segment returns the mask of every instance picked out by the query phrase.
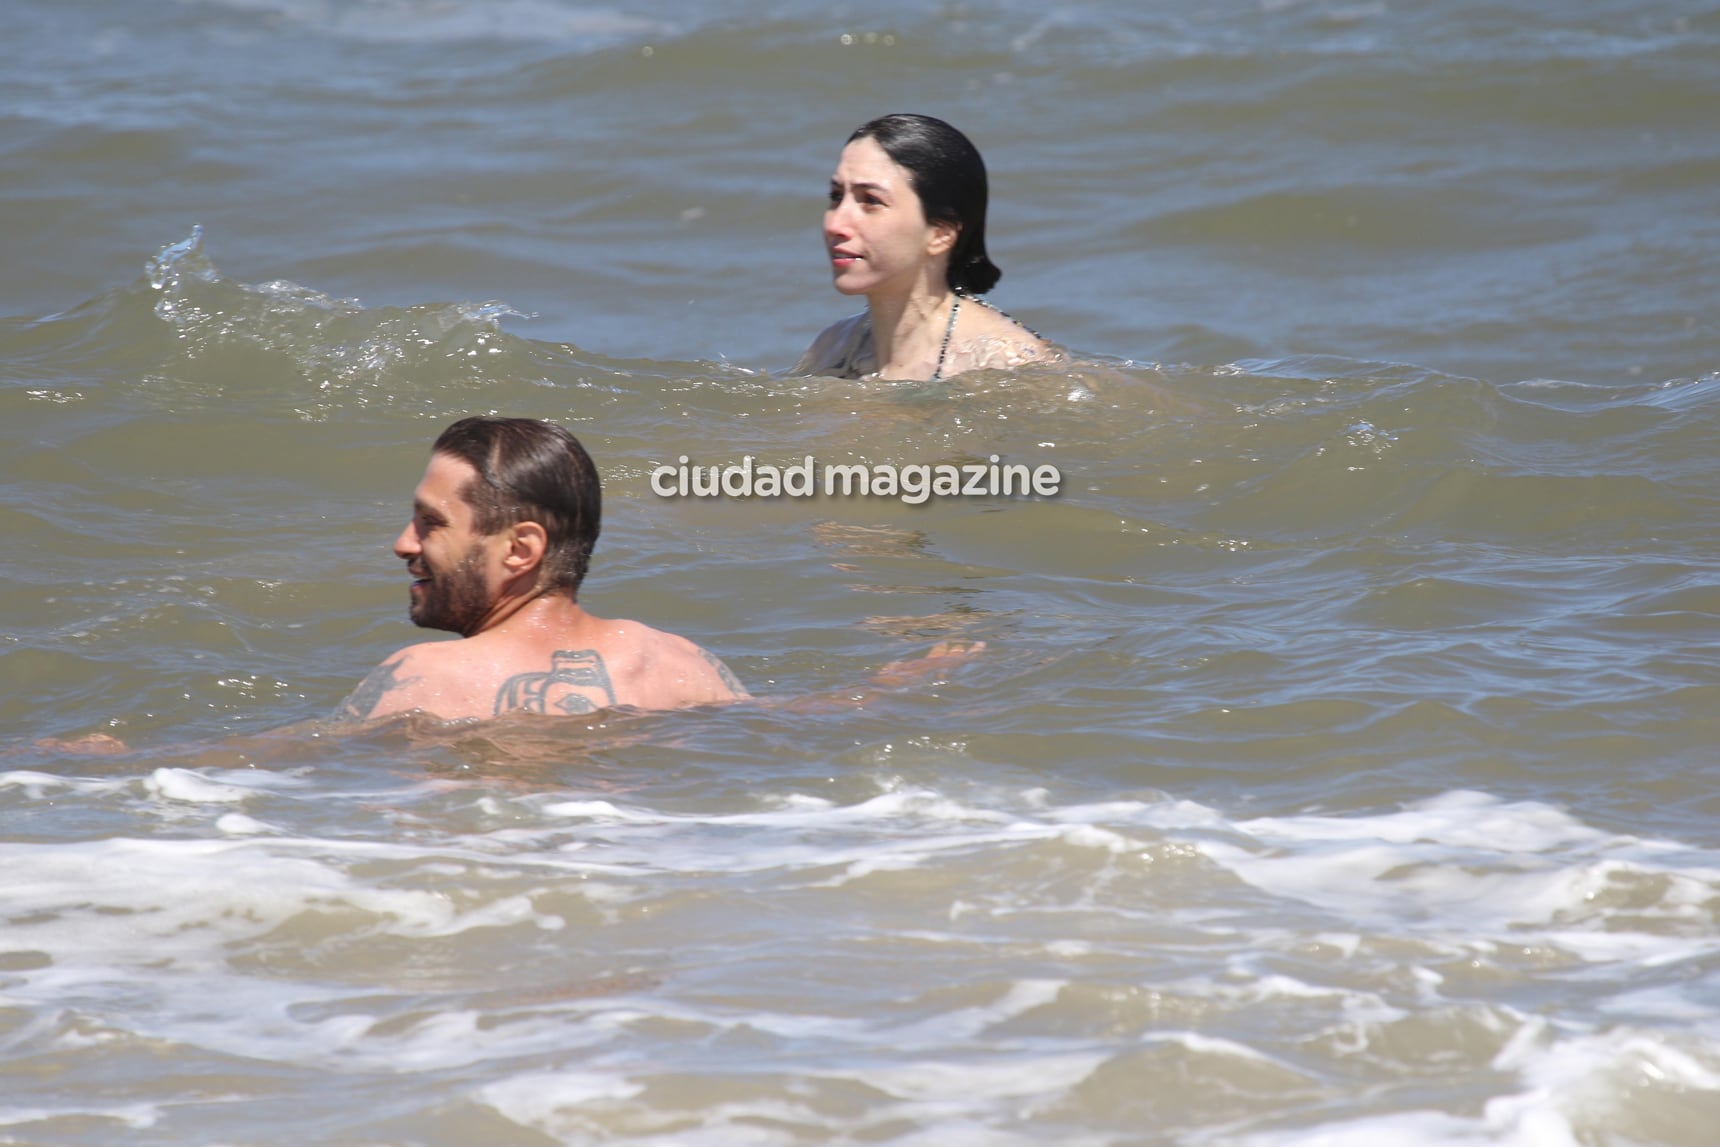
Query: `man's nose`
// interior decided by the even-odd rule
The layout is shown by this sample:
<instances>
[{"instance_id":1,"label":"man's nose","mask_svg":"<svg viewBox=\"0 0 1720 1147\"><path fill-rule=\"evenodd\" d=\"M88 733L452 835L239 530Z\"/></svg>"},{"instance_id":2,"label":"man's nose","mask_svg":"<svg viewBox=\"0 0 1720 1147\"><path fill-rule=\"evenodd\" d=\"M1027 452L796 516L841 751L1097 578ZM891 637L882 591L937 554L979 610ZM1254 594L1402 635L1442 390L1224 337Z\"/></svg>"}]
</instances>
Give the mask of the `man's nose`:
<instances>
[{"instance_id":1,"label":"man's nose","mask_svg":"<svg viewBox=\"0 0 1720 1147\"><path fill-rule=\"evenodd\" d=\"M393 546L393 551L397 557L406 560L422 551L413 524L409 522L395 540Z\"/></svg>"}]
</instances>

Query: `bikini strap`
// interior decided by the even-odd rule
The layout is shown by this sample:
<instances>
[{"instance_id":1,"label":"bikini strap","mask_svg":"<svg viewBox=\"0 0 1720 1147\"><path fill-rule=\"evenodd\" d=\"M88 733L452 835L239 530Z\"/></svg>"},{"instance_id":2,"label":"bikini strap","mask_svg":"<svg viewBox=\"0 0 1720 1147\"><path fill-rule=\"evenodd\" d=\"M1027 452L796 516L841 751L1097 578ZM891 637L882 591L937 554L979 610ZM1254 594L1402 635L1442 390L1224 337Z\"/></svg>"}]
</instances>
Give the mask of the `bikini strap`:
<instances>
[{"instance_id":1,"label":"bikini strap","mask_svg":"<svg viewBox=\"0 0 1720 1147\"><path fill-rule=\"evenodd\" d=\"M930 381L934 382L941 381L947 354L956 324L957 317L963 297L959 294L954 294L950 313L935 369Z\"/></svg>"},{"instance_id":2,"label":"bikini strap","mask_svg":"<svg viewBox=\"0 0 1720 1147\"><path fill-rule=\"evenodd\" d=\"M1040 333L981 296L968 296L976 303L1014 323L1042 342L1049 342Z\"/></svg>"}]
</instances>

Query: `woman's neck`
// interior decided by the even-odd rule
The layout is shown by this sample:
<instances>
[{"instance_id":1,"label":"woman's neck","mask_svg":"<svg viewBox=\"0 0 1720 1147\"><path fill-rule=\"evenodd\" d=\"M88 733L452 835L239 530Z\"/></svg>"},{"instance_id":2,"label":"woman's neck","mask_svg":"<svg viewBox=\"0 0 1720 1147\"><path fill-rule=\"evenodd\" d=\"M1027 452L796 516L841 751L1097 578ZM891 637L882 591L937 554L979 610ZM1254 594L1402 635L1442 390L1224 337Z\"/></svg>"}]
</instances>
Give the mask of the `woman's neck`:
<instances>
[{"instance_id":1,"label":"woman's neck","mask_svg":"<svg viewBox=\"0 0 1720 1147\"><path fill-rule=\"evenodd\" d=\"M884 377L928 377L945 336L950 309L956 302L953 292L940 282L936 287L918 286L907 294L868 296L868 308L878 375Z\"/></svg>"}]
</instances>

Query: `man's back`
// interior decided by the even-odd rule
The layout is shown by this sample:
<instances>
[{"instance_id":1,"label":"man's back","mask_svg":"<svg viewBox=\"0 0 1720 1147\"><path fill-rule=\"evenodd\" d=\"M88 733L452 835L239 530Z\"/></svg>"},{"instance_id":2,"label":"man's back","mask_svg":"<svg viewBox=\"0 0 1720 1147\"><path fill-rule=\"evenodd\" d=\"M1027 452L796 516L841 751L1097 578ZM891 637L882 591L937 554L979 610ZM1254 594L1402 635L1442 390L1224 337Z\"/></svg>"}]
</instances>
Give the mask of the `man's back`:
<instances>
[{"instance_id":1,"label":"man's back","mask_svg":"<svg viewBox=\"0 0 1720 1147\"><path fill-rule=\"evenodd\" d=\"M444 719L487 718L514 711L574 716L612 707L663 709L728 702L749 696L722 661L689 640L633 621L596 618L565 599L541 599L503 626L457 640L424 643L404 648L373 671L339 709L342 717L372 719L417 709Z\"/></svg>"}]
</instances>

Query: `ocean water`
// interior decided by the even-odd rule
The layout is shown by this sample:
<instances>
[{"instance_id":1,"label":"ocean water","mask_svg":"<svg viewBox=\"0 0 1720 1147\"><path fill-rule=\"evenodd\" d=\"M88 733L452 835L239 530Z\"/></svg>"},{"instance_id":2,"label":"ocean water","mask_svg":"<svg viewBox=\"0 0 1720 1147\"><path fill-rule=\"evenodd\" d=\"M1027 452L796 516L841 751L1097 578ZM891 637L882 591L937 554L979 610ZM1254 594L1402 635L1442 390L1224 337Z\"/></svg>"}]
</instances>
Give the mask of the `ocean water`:
<instances>
[{"instance_id":1,"label":"ocean water","mask_svg":"<svg viewBox=\"0 0 1720 1147\"><path fill-rule=\"evenodd\" d=\"M1709 1147L1720 1139L1720 470L1720 4L1231 0L1214 3L581 4L568 0L16 0L0 11L0 681L0 1141L21 1144L1177 1145L1181 1147ZM605 474L607 518L583 601L690 636L722 656L762 700L720 710L335 731L324 718L372 665L417 638L390 546L438 429L480 412L555 418L582 437ZM972 135L992 168L996 302L1071 351L1063 364L926 385L785 377L812 334L853 307L829 289L817 231L825 180L848 130L896 109L940 114ZM986 464L1059 471L1056 496L658 497L658 466ZM879 688L873 675L944 640L985 642L977 657ZM97 732L132 751L79 757L37 743Z\"/></svg>"}]
</instances>

